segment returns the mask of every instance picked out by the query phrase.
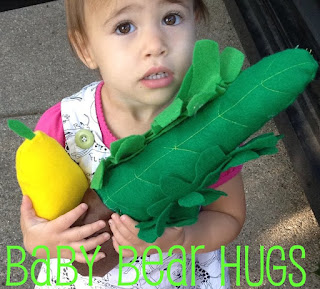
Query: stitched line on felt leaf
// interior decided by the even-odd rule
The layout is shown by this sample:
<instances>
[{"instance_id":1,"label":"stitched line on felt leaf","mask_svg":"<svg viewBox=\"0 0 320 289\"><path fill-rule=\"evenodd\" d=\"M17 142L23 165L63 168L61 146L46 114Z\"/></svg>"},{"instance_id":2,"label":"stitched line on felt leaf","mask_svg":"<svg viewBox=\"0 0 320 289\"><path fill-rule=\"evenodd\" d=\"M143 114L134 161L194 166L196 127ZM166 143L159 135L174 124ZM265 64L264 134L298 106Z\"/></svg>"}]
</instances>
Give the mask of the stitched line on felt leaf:
<instances>
[{"instance_id":1,"label":"stitched line on felt leaf","mask_svg":"<svg viewBox=\"0 0 320 289\"><path fill-rule=\"evenodd\" d=\"M213 119L203 127L196 132L180 144L179 145L179 146L183 144L191 139L196 135L209 126L215 121L220 118L224 119L221 117L228 112L228 111L232 109L236 106L248 96L253 91L257 88L260 87L260 84L258 84L245 95L236 103L231 107L222 113L220 115L220 113Z\"/></svg>"},{"instance_id":2,"label":"stitched line on felt leaf","mask_svg":"<svg viewBox=\"0 0 320 289\"><path fill-rule=\"evenodd\" d=\"M277 59L273 59L273 61L271 61L267 69L266 68L266 73L264 74L268 74L269 69L270 69L273 64Z\"/></svg>"},{"instance_id":3,"label":"stitched line on felt leaf","mask_svg":"<svg viewBox=\"0 0 320 289\"><path fill-rule=\"evenodd\" d=\"M273 75L262 81L261 80L261 84L259 84L251 90L236 103L231 107L224 112L223 111L222 115L224 114L235 107L237 105L254 90L264 83L265 82L280 74L284 73L284 72L294 68L305 64L309 64L309 62L303 62L305 63L298 64L285 69Z\"/></svg>"},{"instance_id":4,"label":"stitched line on felt leaf","mask_svg":"<svg viewBox=\"0 0 320 289\"><path fill-rule=\"evenodd\" d=\"M218 117L228 122L230 122L236 125L238 125L242 127L246 128L249 126L241 124L237 122L231 120L223 117L223 116L219 114Z\"/></svg>"},{"instance_id":5,"label":"stitched line on felt leaf","mask_svg":"<svg viewBox=\"0 0 320 289\"><path fill-rule=\"evenodd\" d=\"M112 199L111 198L113 195L117 193L125 187L137 179L136 175L135 173L135 178L129 181L116 191L109 196L110 195L107 195L106 202L109 200L113 201L112 202L120 207L124 208L129 209L129 207L125 207L125 206L119 204ZM137 176L139 177L158 161L165 157L173 151L168 151L167 153L163 155L159 158L157 159L151 164L143 171Z\"/></svg>"},{"instance_id":6,"label":"stitched line on felt leaf","mask_svg":"<svg viewBox=\"0 0 320 289\"><path fill-rule=\"evenodd\" d=\"M149 181L143 179L136 174L133 175L135 175L135 179L137 179L141 181L149 184L155 186L160 187L160 185L153 183Z\"/></svg>"},{"instance_id":7,"label":"stitched line on felt leaf","mask_svg":"<svg viewBox=\"0 0 320 289\"><path fill-rule=\"evenodd\" d=\"M277 93L282 94L290 94L290 93L282 91L280 91L272 89L269 88L262 83L261 82L262 87L266 89L267 90Z\"/></svg>"},{"instance_id":8,"label":"stitched line on felt leaf","mask_svg":"<svg viewBox=\"0 0 320 289\"><path fill-rule=\"evenodd\" d=\"M293 68L307 64L310 64L310 62L302 62L304 63L297 64L293 66L287 68L281 71L280 71L277 73L271 76L263 81L261 82L269 81L267 80L271 79L276 76L284 72Z\"/></svg>"},{"instance_id":9,"label":"stitched line on felt leaf","mask_svg":"<svg viewBox=\"0 0 320 289\"><path fill-rule=\"evenodd\" d=\"M186 149L181 149L176 146L175 147L171 148L173 147L163 147L164 149L168 149L172 151L182 151L189 152L195 154L201 154L198 152Z\"/></svg>"},{"instance_id":10,"label":"stitched line on felt leaf","mask_svg":"<svg viewBox=\"0 0 320 289\"><path fill-rule=\"evenodd\" d=\"M262 81L261 82L262 87L263 87L268 90L273 92L285 94L290 94L290 92L279 91L271 89L265 86L264 83L265 82L272 78L272 77L276 76L281 73L285 72L287 70L300 66L305 64L309 64L309 62L303 62L305 63L298 64L279 72L272 76ZM271 67L271 64L272 64L276 61L274 60L270 65L267 70Z\"/></svg>"},{"instance_id":11,"label":"stitched line on felt leaf","mask_svg":"<svg viewBox=\"0 0 320 289\"><path fill-rule=\"evenodd\" d=\"M247 97L255 90L260 87L265 87L261 84L275 77L280 74L284 73L284 72L294 68L297 67L307 64L309 64L309 62L302 62L304 63L297 64L280 71L271 76L267 78L259 84L257 85L253 88L237 101L234 105L227 109L224 112L213 119L207 124L185 140L176 147L178 148L185 143L191 139L211 124L220 117L225 114L236 106ZM147 167L139 176L139 177L156 163L163 158L176 150L171 150L160 157ZM114 202L111 198L114 194L118 192L126 186L128 185L135 180L137 179L135 178L131 180L130 180L110 196L107 196L107 199L109 199L120 207L119 203ZM122 206L121 207L125 208L127 207Z\"/></svg>"},{"instance_id":12,"label":"stitched line on felt leaf","mask_svg":"<svg viewBox=\"0 0 320 289\"><path fill-rule=\"evenodd\" d=\"M246 128L249 126L240 123L238 122L233 121L222 116L222 113L221 115L220 110L221 104L219 104L218 111L218 117L226 121L230 122L234 124L242 127Z\"/></svg>"}]
</instances>

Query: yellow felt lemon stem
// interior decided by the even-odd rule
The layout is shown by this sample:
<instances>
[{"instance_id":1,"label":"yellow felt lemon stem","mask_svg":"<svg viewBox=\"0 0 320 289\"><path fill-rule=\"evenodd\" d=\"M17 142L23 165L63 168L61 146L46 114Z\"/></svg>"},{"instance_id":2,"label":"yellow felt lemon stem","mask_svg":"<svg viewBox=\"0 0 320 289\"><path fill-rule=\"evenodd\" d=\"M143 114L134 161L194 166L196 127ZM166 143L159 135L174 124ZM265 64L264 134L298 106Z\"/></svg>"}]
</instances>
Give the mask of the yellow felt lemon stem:
<instances>
[{"instance_id":1,"label":"yellow felt lemon stem","mask_svg":"<svg viewBox=\"0 0 320 289\"><path fill-rule=\"evenodd\" d=\"M54 219L77 206L81 201L85 192L90 185L84 173L81 169L69 156L58 142L44 133L37 130L31 139L26 139L18 149L16 156L16 162L17 178L23 194L27 195L31 198L35 210L38 216L50 220ZM22 135L22 134L14 130L17 134Z\"/></svg>"}]
</instances>

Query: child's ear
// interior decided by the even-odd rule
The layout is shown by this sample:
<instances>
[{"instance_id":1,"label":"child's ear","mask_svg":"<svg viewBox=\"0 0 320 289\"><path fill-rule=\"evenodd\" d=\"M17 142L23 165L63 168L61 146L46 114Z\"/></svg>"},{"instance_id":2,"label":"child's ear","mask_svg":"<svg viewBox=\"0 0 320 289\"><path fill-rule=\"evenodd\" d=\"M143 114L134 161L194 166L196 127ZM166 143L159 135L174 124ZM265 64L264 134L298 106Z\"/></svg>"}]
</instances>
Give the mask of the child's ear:
<instances>
[{"instance_id":1,"label":"child's ear","mask_svg":"<svg viewBox=\"0 0 320 289\"><path fill-rule=\"evenodd\" d=\"M72 44L72 46L74 50L82 62L89 68L93 70L98 68L98 66L95 61L92 53L88 44L84 39L82 35L77 31L69 38Z\"/></svg>"}]
</instances>

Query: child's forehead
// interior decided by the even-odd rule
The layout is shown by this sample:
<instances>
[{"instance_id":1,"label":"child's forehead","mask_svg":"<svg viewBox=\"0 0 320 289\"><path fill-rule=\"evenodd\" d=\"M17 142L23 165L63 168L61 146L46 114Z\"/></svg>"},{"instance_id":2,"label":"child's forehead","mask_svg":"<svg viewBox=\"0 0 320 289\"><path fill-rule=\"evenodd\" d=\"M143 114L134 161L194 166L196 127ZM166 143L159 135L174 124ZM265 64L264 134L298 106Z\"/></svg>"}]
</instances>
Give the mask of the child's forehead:
<instances>
[{"instance_id":1,"label":"child's forehead","mask_svg":"<svg viewBox=\"0 0 320 289\"><path fill-rule=\"evenodd\" d=\"M109 7L113 2L117 2L117 0L86 0L84 1L85 7L86 7L90 9L100 9L105 7Z\"/></svg>"},{"instance_id":2,"label":"child's forehead","mask_svg":"<svg viewBox=\"0 0 320 289\"><path fill-rule=\"evenodd\" d=\"M125 5L139 4L143 4L142 2L145 0L84 0L85 6L86 6L90 9L104 9L108 8L109 11L117 9ZM182 3L192 1L190 0L147 0L150 1L157 1L160 3Z\"/></svg>"},{"instance_id":3,"label":"child's forehead","mask_svg":"<svg viewBox=\"0 0 320 289\"><path fill-rule=\"evenodd\" d=\"M124 5L126 5L129 3L134 3L140 1L138 0L84 0L85 5L85 9L88 11L93 12L103 11L108 12L112 12L118 9ZM153 1L155 0L150 0Z\"/></svg>"}]
</instances>

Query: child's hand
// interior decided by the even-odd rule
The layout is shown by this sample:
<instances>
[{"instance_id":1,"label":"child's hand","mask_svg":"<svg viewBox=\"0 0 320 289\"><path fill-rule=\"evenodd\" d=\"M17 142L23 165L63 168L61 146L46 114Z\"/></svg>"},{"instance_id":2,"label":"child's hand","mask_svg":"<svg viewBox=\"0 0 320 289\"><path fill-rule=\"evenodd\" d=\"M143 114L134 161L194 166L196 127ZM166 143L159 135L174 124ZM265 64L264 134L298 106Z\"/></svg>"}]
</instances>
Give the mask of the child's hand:
<instances>
[{"instance_id":1,"label":"child's hand","mask_svg":"<svg viewBox=\"0 0 320 289\"><path fill-rule=\"evenodd\" d=\"M57 258L57 246L62 245L72 247L75 251L75 260L82 263L86 262L84 257L80 249L80 246L84 246L86 252L96 248L99 245L110 239L110 235L108 233L104 233L92 238L86 239L90 236L106 226L105 222L101 220L87 225L70 228L75 221L87 210L88 206L85 204L81 204L74 209L54 220L50 221L38 217L33 208L32 203L29 197L23 196L21 207L21 227L23 235L25 249L31 254L34 248L40 245L48 247L50 254L50 258ZM62 250L61 257L69 259L72 257L70 250ZM41 249L37 251L36 258L47 258L46 252ZM94 261L96 262L105 257L105 253L99 252ZM92 258L92 254L88 254L89 261Z\"/></svg>"},{"instance_id":2,"label":"child's hand","mask_svg":"<svg viewBox=\"0 0 320 289\"><path fill-rule=\"evenodd\" d=\"M137 256L142 256L144 252L149 246L154 245L158 246L162 252L168 252L171 247L175 245L181 245L183 244L185 232L183 227L173 227L167 228L162 236L157 239L154 243L148 243L138 238L139 229L135 227L138 223L128 216L126 215L119 216L118 214L114 213L109 221L110 228L112 231L113 235L112 239L115 250L119 253L119 246L130 246L134 247L137 252ZM123 257L132 257L134 253L130 250L122 250ZM157 253L157 250L149 250L148 255L152 254Z\"/></svg>"}]
</instances>

